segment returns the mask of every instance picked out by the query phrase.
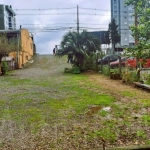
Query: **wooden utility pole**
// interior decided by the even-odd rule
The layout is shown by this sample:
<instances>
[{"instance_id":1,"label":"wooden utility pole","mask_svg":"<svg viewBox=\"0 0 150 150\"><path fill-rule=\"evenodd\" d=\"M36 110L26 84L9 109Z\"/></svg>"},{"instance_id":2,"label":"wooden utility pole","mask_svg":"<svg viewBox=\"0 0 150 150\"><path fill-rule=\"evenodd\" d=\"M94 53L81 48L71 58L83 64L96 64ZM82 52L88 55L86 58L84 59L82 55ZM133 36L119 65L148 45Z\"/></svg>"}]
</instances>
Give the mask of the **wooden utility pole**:
<instances>
[{"instance_id":1,"label":"wooden utility pole","mask_svg":"<svg viewBox=\"0 0 150 150\"><path fill-rule=\"evenodd\" d=\"M79 15L78 4L77 7L77 32L79 35Z\"/></svg>"},{"instance_id":2,"label":"wooden utility pole","mask_svg":"<svg viewBox=\"0 0 150 150\"><path fill-rule=\"evenodd\" d=\"M138 27L138 21L137 8L136 3L134 9L135 13L134 11L135 15L135 27ZM138 43L137 34L135 37L135 45L139 44Z\"/></svg>"}]
</instances>

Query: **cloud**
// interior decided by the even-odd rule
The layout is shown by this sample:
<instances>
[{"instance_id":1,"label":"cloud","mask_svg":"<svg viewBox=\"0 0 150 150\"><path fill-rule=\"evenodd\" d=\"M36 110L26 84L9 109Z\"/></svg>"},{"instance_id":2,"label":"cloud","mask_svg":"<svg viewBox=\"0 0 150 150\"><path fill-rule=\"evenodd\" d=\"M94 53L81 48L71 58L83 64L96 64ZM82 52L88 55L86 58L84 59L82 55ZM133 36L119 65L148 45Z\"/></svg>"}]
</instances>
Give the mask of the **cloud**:
<instances>
[{"instance_id":1,"label":"cloud","mask_svg":"<svg viewBox=\"0 0 150 150\"><path fill-rule=\"evenodd\" d=\"M77 4L79 8L79 26L81 30L85 29L88 31L92 31L107 30L109 22L110 22L110 1L94 0L95 1L87 0L80 0L70 1L54 0L56 1L48 0L25 0L24 2L17 0L1 0L1 3L7 5L12 5L13 10L17 13L16 18L17 29L19 29L20 25L24 28L28 29L30 31L29 32L33 33L36 46L37 50L38 53L45 54L52 54L52 51L55 45L59 45L61 41L64 34L69 31L76 31L77 27ZM27 15L24 14L29 14Z\"/></svg>"}]
</instances>

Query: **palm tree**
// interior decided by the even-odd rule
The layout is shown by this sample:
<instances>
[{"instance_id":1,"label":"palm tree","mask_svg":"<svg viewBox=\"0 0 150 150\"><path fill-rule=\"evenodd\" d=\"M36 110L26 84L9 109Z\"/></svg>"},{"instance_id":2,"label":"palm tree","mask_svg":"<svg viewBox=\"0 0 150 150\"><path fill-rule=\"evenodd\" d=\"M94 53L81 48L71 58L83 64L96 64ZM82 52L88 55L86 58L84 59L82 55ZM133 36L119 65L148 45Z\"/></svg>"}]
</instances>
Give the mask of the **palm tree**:
<instances>
[{"instance_id":1,"label":"palm tree","mask_svg":"<svg viewBox=\"0 0 150 150\"><path fill-rule=\"evenodd\" d=\"M61 47L58 51L57 55L59 56L70 55L70 53L73 57L73 65L74 65L78 66L82 71L84 67L84 63L86 59L90 57L93 53L96 53L96 50L101 51L100 44L100 43L99 39L98 39L89 33L85 31L84 31L80 33L74 32L69 32L64 35L62 40L61 43Z\"/></svg>"}]
</instances>

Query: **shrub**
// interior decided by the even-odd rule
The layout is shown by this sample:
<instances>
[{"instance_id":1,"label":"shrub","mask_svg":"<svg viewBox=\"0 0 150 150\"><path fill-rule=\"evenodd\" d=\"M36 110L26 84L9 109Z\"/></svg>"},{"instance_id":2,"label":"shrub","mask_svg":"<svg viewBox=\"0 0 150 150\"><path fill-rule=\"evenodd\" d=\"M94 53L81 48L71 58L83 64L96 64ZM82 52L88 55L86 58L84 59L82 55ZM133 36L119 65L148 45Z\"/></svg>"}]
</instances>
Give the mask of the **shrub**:
<instances>
[{"instance_id":1,"label":"shrub","mask_svg":"<svg viewBox=\"0 0 150 150\"><path fill-rule=\"evenodd\" d=\"M110 66L106 65L104 67L103 65L102 72L103 74L108 76L109 74L110 76Z\"/></svg>"},{"instance_id":2,"label":"shrub","mask_svg":"<svg viewBox=\"0 0 150 150\"><path fill-rule=\"evenodd\" d=\"M126 82L131 83L135 82L139 80L137 75L137 71L135 70L131 70L125 69L124 71L123 69L122 75L122 79Z\"/></svg>"},{"instance_id":3,"label":"shrub","mask_svg":"<svg viewBox=\"0 0 150 150\"><path fill-rule=\"evenodd\" d=\"M81 72L79 67L75 66L73 66L72 71L72 73L77 74L79 74Z\"/></svg>"},{"instance_id":4,"label":"shrub","mask_svg":"<svg viewBox=\"0 0 150 150\"><path fill-rule=\"evenodd\" d=\"M8 70L8 66L6 61L3 61L2 64L2 75L5 75L6 74Z\"/></svg>"},{"instance_id":5,"label":"shrub","mask_svg":"<svg viewBox=\"0 0 150 150\"><path fill-rule=\"evenodd\" d=\"M64 71L66 73L72 73L72 68L65 68Z\"/></svg>"}]
</instances>

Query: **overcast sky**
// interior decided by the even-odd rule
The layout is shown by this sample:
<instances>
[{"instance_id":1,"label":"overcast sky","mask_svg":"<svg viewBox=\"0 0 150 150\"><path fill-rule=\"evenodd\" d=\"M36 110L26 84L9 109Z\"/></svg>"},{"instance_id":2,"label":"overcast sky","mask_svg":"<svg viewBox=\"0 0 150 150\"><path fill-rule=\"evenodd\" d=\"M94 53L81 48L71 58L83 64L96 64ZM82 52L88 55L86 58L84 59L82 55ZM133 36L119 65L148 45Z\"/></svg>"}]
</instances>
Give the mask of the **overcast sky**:
<instances>
[{"instance_id":1,"label":"overcast sky","mask_svg":"<svg viewBox=\"0 0 150 150\"><path fill-rule=\"evenodd\" d=\"M11 5L13 10L16 14L16 25L17 23L16 29L19 29L20 25L24 28L28 29L34 36L34 38L37 50L37 53L42 54L52 54L52 51L55 45L60 45L60 43L64 34L69 31L76 31L77 25L77 6L78 4L79 18L79 25L80 31L81 33L84 28L88 31L103 31L108 29L108 25L110 22L110 0L0 0L1 4L7 5Z\"/></svg>"}]
</instances>

